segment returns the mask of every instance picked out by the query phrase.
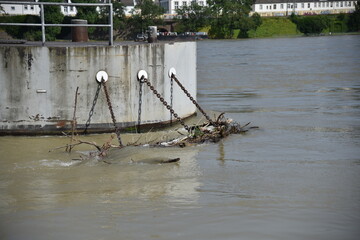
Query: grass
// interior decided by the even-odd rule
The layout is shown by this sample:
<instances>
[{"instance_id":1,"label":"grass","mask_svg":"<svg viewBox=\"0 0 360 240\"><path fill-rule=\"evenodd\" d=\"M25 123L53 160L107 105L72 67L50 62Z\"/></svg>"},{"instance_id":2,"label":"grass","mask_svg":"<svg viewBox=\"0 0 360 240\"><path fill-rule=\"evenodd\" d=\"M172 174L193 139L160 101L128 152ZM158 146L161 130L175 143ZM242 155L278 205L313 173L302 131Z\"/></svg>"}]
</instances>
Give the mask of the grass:
<instances>
[{"instance_id":1,"label":"grass","mask_svg":"<svg viewBox=\"0 0 360 240\"><path fill-rule=\"evenodd\" d=\"M286 18L281 18L277 17L279 18L262 18L263 21L261 25L254 32L253 30L249 31L249 37L252 38L261 38L270 37L289 36L294 36L301 35L301 34L297 29L296 24L292 23L290 19Z\"/></svg>"}]
</instances>

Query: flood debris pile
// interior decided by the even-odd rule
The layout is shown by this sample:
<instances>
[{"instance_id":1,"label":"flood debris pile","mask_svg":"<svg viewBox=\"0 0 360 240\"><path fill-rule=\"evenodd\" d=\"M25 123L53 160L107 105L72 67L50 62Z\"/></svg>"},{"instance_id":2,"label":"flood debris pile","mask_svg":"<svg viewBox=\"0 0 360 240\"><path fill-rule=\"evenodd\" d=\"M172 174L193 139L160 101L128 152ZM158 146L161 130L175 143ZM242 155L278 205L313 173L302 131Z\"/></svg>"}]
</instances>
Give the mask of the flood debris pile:
<instances>
[{"instance_id":1,"label":"flood debris pile","mask_svg":"<svg viewBox=\"0 0 360 240\"><path fill-rule=\"evenodd\" d=\"M76 129L76 110L77 104L78 88L76 89L74 105L74 109L72 129L72 133L70 137L70 143L65 146L67 152L71 152L73 147L82 144L87 144L96 148L96 152L91 152L88 157L94 157L100 160L107 156L110 149L121 149L130 146L168 147L183 147L210 142L215 143L232 134L242 134L255 127L249 127L250 123L243 125L225 117L225 113L222 113L214 120L205 112L190 93L175 76L176 72L174 68L171 68L168 74L172 82L176 82L180 88L189 99L206 119L206 123L188 126L185 122L174 110L171 103L169 104L159 92L154 87L147 77L148 75L146 71L140 70L137 76L140 84L139 95L138 127L140 127L141 119L141 103L142 89L141 84L146 84L150 90L169 111L171 114L183 128L175 131L179 134L170 141L159 141L154 144L150 142L139 144L137 143L141 137L137 141L124 145L121 139L119 129L117 125L106 83L108 76L105 71L98 71L96 78L98 85L97 92L93 102L93 105L90 111L89 116L84 133L85 133L89 125L98 94L101 88L103 88L114 128L114 132L108 140L102 145L98 145L94 142L80 140L78 135L75 135ZM176 162L181 159L178 158L167 160L163 163L172 162ZM117 138L118 144L114 145L112 141Z\"/></svg>"},{"instance_id":2,"label":"flood debris pile","mask_svg":"<svg viewBox=\"0 0 360 240\"><path fill-rule=\"evenodd\" d=\"M191 127L189 133L186 135L168 142L160 142L156 145L163 146L176 146L185 147L190 145L206 143L207 142L215 143L228 136L231 134L241 134L245 133L251 129L257 128L259 127L250 126L250 122L244 125L243 125L228 118L225 118L225 113L222 113L218 116L216 121L206 122L200 125L196 125ZM185 135L183 133L179 132L181 135Z\"/></svg>"},{"instance_id":3,"label":"flood debris pile","mask_svg":"<svg viewBox=\"0 0 360 240\"><path fill-rule=\"evenodd\" d=\"M90 158L95 158L106 163L108 163L105 158L111 149L120 149L132 146L139 147L182 147L180 148L206 143L216 143L232 134L243 134L251 130L259 127L252 126L248 123L244 125L225 117L225 113L221 113L217 118L216 121L207 122L197 125L189 126L188 131L184 128L176 129L177 135L179 137L175 137L169 141L158 141L154 143L146 142L138 143L140 139L145 135L140 135L138 139L134 142L129 142L125 145L120 145L116 143L117 136L116 133L111 134L109 138L101 145L99 145L93 141L85 141L80 139L79 135L69 135L63 134L70 138L70 143L64 146L55 149L65 148L67 152L71 152L74 147L82 144L94 147L96 150L92 151L85 155L83 155L78 159L72 159L75 160L84 160ZM162 163L168 163L180 161L180 158L175 158L167 161L160 162Z\"/></svg>"}]
</instances>

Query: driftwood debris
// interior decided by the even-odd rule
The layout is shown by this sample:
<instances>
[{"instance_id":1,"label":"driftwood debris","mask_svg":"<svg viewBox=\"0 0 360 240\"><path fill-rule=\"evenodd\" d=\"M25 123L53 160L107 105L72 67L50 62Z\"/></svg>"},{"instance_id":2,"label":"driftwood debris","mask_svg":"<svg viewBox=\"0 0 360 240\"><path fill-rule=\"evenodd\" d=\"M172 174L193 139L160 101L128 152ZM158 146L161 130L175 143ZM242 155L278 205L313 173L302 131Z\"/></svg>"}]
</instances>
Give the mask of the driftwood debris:
<instances>
[{"instance_id":1,"label":"driftwood debris","mask_svg":"<svg viewBox=\"0 0 360 240\"><path fill-rule=\"evenodd\" d=\"M225 113L222 113L218 116L216 121L212 123L208 122L200 125L192 126L189 134L181 138L175 139L171 141L167 142L160 142L156 144L163 146L177 146L184 147L188 145L201 144L201 143L210 142L215 143L228 136L231 134L240 134L245 133L251 129L259 128L257 127L250 127L250 122L242 126L238 123L230 119L225 118Z\"/></svg>"},{"instance_id":2,"label":"driftwood debris","mask_svg":"<svg viewBox=\"0 0 360 240\"><path fill-rule=\"evenodd\" d=\"M137 143L141 137L133 143L129 143L125 146L120 146L111 143L116 137L115 133L111 134L110 138L101 146L94 142L81 140L78 135L70 134L72 135L63 134L71 139L70 144L53 149L58 149L65 148L67 151L79 145L84 144L94 147L96 150L90 153L86 158L93 157L103 162L108 163L104 158L107 156L110 149L120 149L129 146L139 146L162 147L185 147L208 142L213 143L219 142L220 140L225 138L231 134L241 134L245 133L251 129L257 128L259 127L250 126L250 122L244 125L241 125L231 119L225 118L225 113L221 113L217 118L215 122L206 122L202 124L192 126L190 133L186 132L183 133L178 130L180 137L171 140L166 142L158 142L150 144ZM163 163L179 162L180 158L175 158L168 161L164 161L160 163ZM78 158L73 160L79 160Z\"/></svg>"},{"instance_id":3,"label":"driftwood debris","mask_svg":"<svg viewBox=\"0 0 360 240\"><path fill-rule=\"evenodd\" d=\"M182 133L178 130L180 137L174 138L173 140L166 142L158 142L154 143L149 141L145 144L141 144L137 143L142 136L140 136L138 140L133 143L128 143L126 146L121 143L117 129L104 144L100 145L94 142L81 140L77 134L75 134L76 130L76 113L77 105L78 87L76 90L74 102L74 110L72 124L71 135L63 134L70 138L70 143L64 146L56 148L50 151L57 149L65 148L66 151L70 153L72 149L76 146L83 144L89 145L95 148L96 150L92 152L87 156L80 156L80 159L73 159L76 160L83 160L84 158L95 158L106 163L108 163L104 158L108 155L108 151L113 148L121 149L127 146L140 146L163 147L175 147L173 146L183 147L210 142L215 143L228 136L231 134L242 134L253 128L258 128L256 127L249 127L250 123L245 124L243 126L231 119L225 118L225 113L221 113L216 119L216 121L211 120L204 123L188 127L187 125L186 130L191 130ZM159 161L162 163L178 162L181 158L173 158ZM112 142L116 137L119 141L119 145L112 144Z\"/></svg>"}]
</instances>

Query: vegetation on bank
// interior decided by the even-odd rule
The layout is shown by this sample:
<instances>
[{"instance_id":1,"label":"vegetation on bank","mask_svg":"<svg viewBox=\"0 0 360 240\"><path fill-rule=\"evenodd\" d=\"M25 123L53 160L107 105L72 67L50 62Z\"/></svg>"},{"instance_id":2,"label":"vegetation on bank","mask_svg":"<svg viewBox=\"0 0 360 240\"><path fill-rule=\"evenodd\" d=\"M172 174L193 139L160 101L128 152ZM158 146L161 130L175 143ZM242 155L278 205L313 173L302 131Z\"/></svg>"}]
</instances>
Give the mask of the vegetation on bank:
<instances>
[{"instance_id":1,"label":"vegetation on bank","mask_svg":"<svg viewBox=\"0 0 360 240\"><path fill-rule=\"evenodd\" d=\"M256 13L250 16L252 0L207 0L208 6L206 7L200 6L195 2L188 6L177 9L176 29L180 32L194 32L207 30L210 38L220 39L273 37L297 35L308 35L330 33L360 32L360 0L358 0L354 12L350 14L328 15L298 16L294 15L287 17L270 17L262 18ZM118 39L131 39L138 33L144 32L148 26L157 25L159 26L164 24L162 16L165 10L151 0L140 0L132 13L132 17L126 17L124 13L124 6L118 2L113 2L113 8L114 36ZM106 9L100 8L100 12L96 11L96 7L85 7L81 6L77 7L78 13L74 18L87 20L90 23L107 23L108 15ZM10 27L2 27L7 33L15 38L31 40L41 40L41 30L37 27L30 27L12 26ZM46 23L70 23L73 17L65 17L61 14L59 6L46 6L45 13L45 19ZM64 39L69 38L70 32L70 28L50 27L46 27L46 40ZM21 16L0 16L0 22L8 22L40 23L40 17L31 15L23 15ZM99 40L108 38L108 28L89 28L89 34L90 38ZM95 0L72 0L76 3L95 2ZM39 0L46 1L60 2L62 0Z\"/></svg>"},{"instance_id":2,"label":"vegetation on bank","mask_svg":"<svg viewBox=\"0 0 360 240\"><path fill-rule=\"evenodd\" d=\"M162 16L164 12L163 8L156 4L151 0L140 0L134 9L131 17L126 17L124 11L124 5L119 2L113 2L113 13L114 37L118 39L132 39L138 33L144 32L149 26L158 25L163 25L163 21ZM60 11L60 6L45 6L45 23L59 23L70 24L72 19L82 19L86 20L90 23L101 24L108 23L108 7L101 7L99 11L94 6L77 6L77 15L73 17L64 16ZM3 26L2 28L11 36L18 39L22 39L38 41L41 40L41 29L38 27ZM46 27L46 40L51 41L58 39L69 39L71 31L70 27ZM40 16L28 15L6 16L0 16L0 22L25 23L41 23ZM89 39L103 40L108 39L108 28L96 27L89 27ZM94 3L99 1L93 0L73 0L74 3ZM62 2L61 0L39 0L41 1Z\"/></svg>"}]
</instances>

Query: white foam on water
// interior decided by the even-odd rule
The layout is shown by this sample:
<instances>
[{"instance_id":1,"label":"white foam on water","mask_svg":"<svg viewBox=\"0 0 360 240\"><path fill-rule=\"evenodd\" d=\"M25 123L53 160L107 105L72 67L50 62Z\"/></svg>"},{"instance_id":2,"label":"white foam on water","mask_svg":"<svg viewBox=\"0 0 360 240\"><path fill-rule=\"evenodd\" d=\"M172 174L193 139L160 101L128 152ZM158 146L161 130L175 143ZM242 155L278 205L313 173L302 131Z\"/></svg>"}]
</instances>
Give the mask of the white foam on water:
<instances>
[{"instance_id":1,"label":"white foam on water","mask_svg":"<svg viewBox=\"0 0 360 240\"><path fill-rule=\"evenodd\" d=\"M52 160L42 159L44 160L40 160L40 165L48 167L69 167L78 164L78 162L76 161L66 161L56 160Z\"/></svg>"}]
</instances>

